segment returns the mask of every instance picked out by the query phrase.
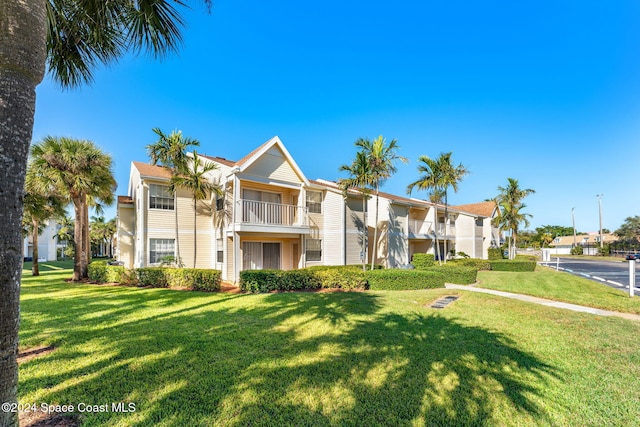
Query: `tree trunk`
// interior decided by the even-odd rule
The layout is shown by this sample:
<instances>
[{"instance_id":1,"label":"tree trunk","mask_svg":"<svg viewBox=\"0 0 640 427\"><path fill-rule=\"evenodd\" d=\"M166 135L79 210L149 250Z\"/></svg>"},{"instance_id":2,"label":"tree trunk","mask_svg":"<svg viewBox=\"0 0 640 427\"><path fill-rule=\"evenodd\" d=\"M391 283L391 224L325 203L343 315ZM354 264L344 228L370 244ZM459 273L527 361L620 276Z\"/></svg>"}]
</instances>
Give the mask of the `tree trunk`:
<instances>
[{"instance_id":1,"label":"tree trunk","mask_svg":"<svg viewBox=\"0 0 640 427\"><path fill-rule=\"evenodd\" d=\"M182 266L180 254L179 237L179 231L178 214L178 210L177 191L174 195L175 200L174 204L175 220L175 234L176 240L175 244L176 252L176 257L175 261L176 267L180 267Z\"/></svg>"},{"instance_id":2,"label":"tree trunk","mask_svg":"<svg viewBox=\"0 0 640 427\"><path fill-rule=\"evenodd\" d=\"M74 244L75 248L74 255L74 270L72 280L75 281L80 281L83 277L83 263L85 259L85 246L82 227L84 216L84 207L80 197L75 197L73 200L75 219L74 228Z\"/></svg>"},{"instance_id":3,"label":"tree trunk","mask_svg":"<svg viewBox=\"0 0 640 427\"><path fill-rule=\"evenodd\" d=\"M194 239L194 255L193 266L194 270L196 268L197 250L197 243L196 228L196 224L197 216L196 218L197 210L196 212L197 207L195 199L194 201L194 235L193 233Z\"/></svg>"},{"instance_id":4,"label":"tree trunk","mask_svg":"<svg viewBox=\"0 0 640 427\"><path fill-rule=\"evenodd\" d=\"M32 266L32 276L39 276L39 266L38 259L39 255L38 240L38 235L39 221L33 219L32 224L34 230L33 233L32 243L33 241Z\"/></svg>"},{"instance_id":5,"label":"tree trunk","mask_svg":"<svg viewBox=\"0 0 640 427\"><path fill-rule=\"evenodd\" d=\"M362 248L362 265L363 271L366 271L366 265L368 245L367 244L368 230L366 210L366 197L363 196L363 225Z\"/></svg>"},{"instance_id":6,"label":"tree trunk","mask_svg":"<svg viewBox=\"0 0 640 427\"><path fill-rule=\"evenodd\" d=\"M84 247L83 249L84 257L82 261L82 279L88 278L88 266L91 260L91 246L89 228L89 206L86 200L86 195L84 201L83 214L82 231L83 243Z\"/></svg>"},{"instance_id":7,"label":"tree trunk","mask_svg":"<svg viewBox=\"0 0 640 427\"><path fill-rule=\"evenodd\" d=\"M448 213L448 201L447 192L445 188L445 211L444 232L444 262L446 265L448 253L448 220L449 222Z\"/></svg>"},{"instance_id":8,"label":"tree trunk","mask_svg":"<svg viewBox=\"0 0 640 427\"><path fill-rule=\"evenodd\" d=\"M434 203L434 229L435 243L434 254L438 261L438 264L441 265L441 259L439 245L437 221L438 216L437 213L437 204Z\"/></svg>"},{"instance_id":9,"label":"tree trunk","mask_svg":"<svg viewBox=\"0 0 640 427\"><path fill-rule=\"evenodd\" d=\"M0 216L3 222L0 232L0 403L17 403L18 369L17 365L19 314L19 299L23 254L23 239L21 229L23 209L23 195L28 151L32 135L35 110L35 89L44 76L46 53L46 0L36 0L0 1L0 180L2 187L0 194ZM15 412L0 411L0 426L18 426L18 414Z\"/></svg>"},{"instance_id":10,"label":"tree trunk","mask_svg":"<svg viewBox=\"0 0 640 427\"><path fill-rule=\"evenodd\" d=\"M376 187L376 201L375 214L374 235L373 250L371 262L371 268L369 269L373 270L374 268L375 262L377 255L377 234L378 218L379 192L379 188L377 184Z\"/></svg>"}]
</instances>

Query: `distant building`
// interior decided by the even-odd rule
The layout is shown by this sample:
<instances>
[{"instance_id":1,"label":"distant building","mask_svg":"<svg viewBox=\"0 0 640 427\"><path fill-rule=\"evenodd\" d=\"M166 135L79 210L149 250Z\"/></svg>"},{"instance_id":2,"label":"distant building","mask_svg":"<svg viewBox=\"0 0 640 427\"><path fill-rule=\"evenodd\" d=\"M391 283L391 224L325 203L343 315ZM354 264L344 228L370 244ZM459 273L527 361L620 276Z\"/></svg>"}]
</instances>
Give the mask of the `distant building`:
<instances>
[{"instance_id":1,"label":"distant building","mask_svg":"<svg viewBox=\"0 0 640 427\"><path fill-rule=\"evenodd\" d=\"M575 236L575 246L583 246L583 254L588 255L596 255L600 246L600 234L597 232L593 232ZM574 247L574 235L568 236L559 236L555 238L549 246L553 249L551 254L570 254L571 249ZM602 235L603 243L611 243L617 241L618 237L614 234L607 233Z\"/></svg>"},{"instance_id":2,"label":"distant building","mask_svg":"<svg viewBox=\"0 0 640 427\"><path fill-rule=\"evenodd\" d=\"M38 256L40 261L53 261L57 260L57 240L58 224L55 220L46 221L46 225L43 231L38 237ZM33 258L33 236L31 235L25 237L23 243L23 252L25 258Z\"/></svg>"}]
</instances>

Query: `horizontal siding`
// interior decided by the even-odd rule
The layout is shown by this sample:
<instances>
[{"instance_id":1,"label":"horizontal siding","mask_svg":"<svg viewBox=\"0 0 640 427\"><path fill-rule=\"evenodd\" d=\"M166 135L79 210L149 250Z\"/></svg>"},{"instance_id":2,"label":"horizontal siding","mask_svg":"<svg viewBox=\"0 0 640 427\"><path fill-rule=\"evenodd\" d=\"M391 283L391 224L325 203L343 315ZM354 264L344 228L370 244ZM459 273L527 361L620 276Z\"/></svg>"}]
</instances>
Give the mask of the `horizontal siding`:
<instances>
[{"instance_id":1,"label":"horizontal siding","mask_svg":"<svg viewBox=\"0 0 640 427\"><path fill-rule=\"evenodd\" d=\"M325 192L323 203L323 215L324 219L320 233L323 247L322 262L325 265L340 265L344 264L343 246L343 231L344 227L343 220L343 215L344 205L342 195L330 192Z\"/></svg>"},{"instance_id":2,"label":"horizontal siding","mask_svg":"<svg viewBox=\"0 0 640 427\"><path fill-rule=\"evenodd\" d=\"M364 216L363 212L362 199L349 197L346 201L346 264L349 265L360 264L362 261L360 257L361 252L364 251L363 245L363 231L366 231L364 222Z\"/></svg>"},{"instance_id":3,"label":"horizontal siding","mask_svg":"<svg viewBox=\"0 0 640 427\"><path fill-rule=\"evenodd\" d=\"M251 175L284 181L294 183L301 183L300 179L284 156L284 154L278 147L273 147L269 150L253 163L245 172Z\"/></svg>"}]
</instances>

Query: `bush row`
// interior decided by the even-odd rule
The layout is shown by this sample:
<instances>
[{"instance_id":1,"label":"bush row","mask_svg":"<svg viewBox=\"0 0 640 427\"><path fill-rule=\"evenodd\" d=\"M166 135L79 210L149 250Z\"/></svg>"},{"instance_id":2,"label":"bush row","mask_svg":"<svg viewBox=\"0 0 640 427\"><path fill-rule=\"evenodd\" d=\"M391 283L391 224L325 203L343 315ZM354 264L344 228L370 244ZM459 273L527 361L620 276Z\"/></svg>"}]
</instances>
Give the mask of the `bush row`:
<instances>
[{"instance_id":1,"label":"bush row","mask_svg":"<svg viewBox=\"0 0 640 427\"><path fill-rule=\"evenodd\" d=\"M216 291L220 290L221 274L219 270L181 268L149 267L128 270L121 266L112 266L102 262L94 262L89 265L89 278L99 283L108 283L135 284L139 286L144 286L164 288L177 288L193 290L212 291Z\"/></svg>"},{"instance_id":2,"label":"bush row","mask_svg":"<svg viewBox=\"0 0 640 427\"><path fill-rule=\"evenodd\" d=\"M528 260L521 260L517 259L515 260L491 260L491 270L496 271L526 272L531 272L535 270L537 263L536 261Z\"/></svg>"},{"instance_id":3,"label":"bush row","mask_svg":"<svg viewBox=\"0 0 640 427\"><path fill-rule=\"evenodd\" d=\"M424 289L443 288L445 283L445 274L439 271L423 270L407 270L388 269L384 270L376 270L367 272L366 276L371 290L413 290Z\"/></svg>"},{"instance_id":4,"label":"bush row","mask_svg":"<svg viewBox=\"0 0 640 427\"><path fill-rule=\"evenodd\" d=\"M251 292L269 292L279 290L285 291L296 290L310 290L324 288L357 289L368 289L368 284L364 272L353 266L319 266L296 270L246 270L240 272L240 290Z\"/></svg>"}]
</instances>

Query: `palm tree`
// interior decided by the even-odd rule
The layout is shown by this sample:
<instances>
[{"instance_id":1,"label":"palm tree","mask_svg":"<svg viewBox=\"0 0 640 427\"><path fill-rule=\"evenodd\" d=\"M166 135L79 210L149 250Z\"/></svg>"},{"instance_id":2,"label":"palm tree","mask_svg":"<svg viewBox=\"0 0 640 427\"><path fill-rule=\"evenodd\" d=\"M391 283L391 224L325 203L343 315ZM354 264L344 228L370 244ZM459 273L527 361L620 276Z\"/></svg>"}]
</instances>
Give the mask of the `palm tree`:
<instances>
[{"instance_id":1,"label":"palm tree","mask_svg":"<svg viewBox=\"0 0 640 427\"><path fill-rule=\"evenodd\" d=\"M512 178L508 178L508 185L505 187L498 186L499 193L495 200L499 207L498 215L493 221L493 225L510 231L509 244L509 259L515 258L515 249L519 224L524 223L525 227L529 226L528 218L532 216L521 211L527 206L521 201L526 197L536 192L532 189L521 189L517 180Z\"/></svg>"},{"instance_id":2,"label":"palm tree","mask_svg":"<svg viewBox=\"0 0 640 427\"><path fill-rule=\"evenodd\" d=\"M158 135L158 140L154 143L146 146L147 152L153 165L161 165L169 169L173 178L184 172L188 169L188 161L187 150L191 147L199 146L200 144L198 140L183 136L181 131L177 130L172 131L169 135L164 134L158 127L151 130ZM178 204L174 203L175 224L176 246L176 254L177 256L176 265L182 265L181 261L179 239L178 208ZM174 187L169 186L170 192L175 196Z\"/></svg>"},{"instance_id":3,"label":"palm tree","mask_svg":"<svg viewBox=\"0 0 640 427\"><path fill-rule=\"evenodd\" d=\"M177 7L186 6L185 2L174 0L142 0L84 1L62 0L1 1L0 38L1 42L0 69L0 116L4 118L0 130L0 149L3 153L0 174L3 190L0 194L0 215L5 221L0 232L0 253L4 254L0 269L0 354L9 356L0 358L0 402L16 402L17 378L17 362L20 276L22 269L22 254L12 249L20 246L23 208L22 202L28 152L32 136L35 111L35 88L42 80L46 69L63 88L70 88L92 80L92 71L100 64L113 63L129 51L145 51L157 57L177 49L181 41L180 31L184 24ZM18 425L17 413L0 412L0 425ZM209 7L212 0L203 0Z\"/></svg>"},{"instance_id":4,"label":"palm tree","mask_svg":"<svg viewBox=\"0 0 640 427\"><path fill-rule=\"evenodd\" d=\"M372 141L367 138L360 138L355 142L355 146L359 148L363 153L369 164L369 168L371 172L372 186L375 191L376 199L375 216L374 233L373 252L371 260L371 269L373 270L377 253L377 239L379 208L379 189L383 184L397 169L394 164L398 160L407 164L407 159L397 154L397 150L400 148L396 140L394 139L387 143L386 139L381 135Z\"/></svg>"},{"instance_id":5,"label":"palm tree","mask_svg":"<svg viewBox=\"0 0 640 427\"><path fill-rule=\"evenodd\" d=\"M197 202L206 199L212 194L218 196L222 196L222 190L216 185L209 181L206 175L217 168L216 164L212 163L202 164L195 150L193 152L193 159L189 167L181 173L171 176L169 188L170 192L175 193L178 188L182 188L190 191L193 195L194 224L193 235L194 250L193 267L196 268L197 250L196 225L197 211Z\"/></svg>"},{"instance_id":6,"label":"palm tree","mask_svg":"<svg viewBox=\"0 0 640 427\"><path fill-rule=\"evenodd\" d=\"M59 219L58 225L59 227L56 236L59 242L64 242L63 256L63 260L69 250L68 248L74 249L74 222L72 218L66 215L66 211L63 216Z\"/></svg>"},{"instance_id":7,"label":"palm tree","mask_svg":"<svg viewBox=\"0 0 640 427\"><path fill-rule=\"evenodd\" d=\"M75 227L74 231L75 245L73 281L78 281L87 277L88 269L88 239L84 236L88 236L87 200L90 195L94 200L109 204L113 203L113 195L116 185L112 170L112 161L110 156L102 151L92 142L63 137L59 138L48 136L33 146L31 151L34 167L43 181L67 195L69 201L73 203L75 215Z\"/></svg>"},{"instance_id":8,"label":"palm tree","mask_svg":"<svg viewBox=\"0 0 640 427\"><path fill-rule=\"evenodd\" d=\"M444 256L440 256L437 230L435 231L436 241L436 252L439 260L443 257L446 264L447 244L447 239L446 234L448 218L448 190L450 186L457 193L459 182L470 172L461 164L454 166L452 162L452 152L447 153L441 153L438 158L433 159L425 155L419 157L418 172L422 174L417 180L407 186L407 192L410 194L414 188L430 191L431 197L431 201L435 203L441 203L444 198L445 214L445 227L444 250Z\"/></svg>"},{"instance_id":9,"label":"palm tree","mask_svg":"<svg viewBox=\"0 0 640 427\"><path fill-rule=\"evenodd\" d=\"M348 172L349 178L340 179L338 183L346 200L349 189L354 189L360 192L362 196L362 204L363 216L361 248L362 248L362 263L363 271L366 271L367 248L368 250L367 239L368 230L367 221L367 215L366 202L369 197L370 190L374 183L374 179L368 159L363 151L359 151L351 165L340 165L339 171L344 172Z\"/></svg>"},{"instance_id":10,"label":"palm tree","mask_svg":"<svg viewBox=\"0 0 640 427\"><path fill-rule=\"evenodd\" d=\"M38 261L39 255L38 251L39 247L38 238L42 231L42 226L45 221L64 216L65 198L57 192L55 188L48 187L40 179L31 162L27 168L27 172L25 184L23 225L27 232L32 235L33 250L32 275L39 276L39 265Z\"/></svg>"}]
</instances>

